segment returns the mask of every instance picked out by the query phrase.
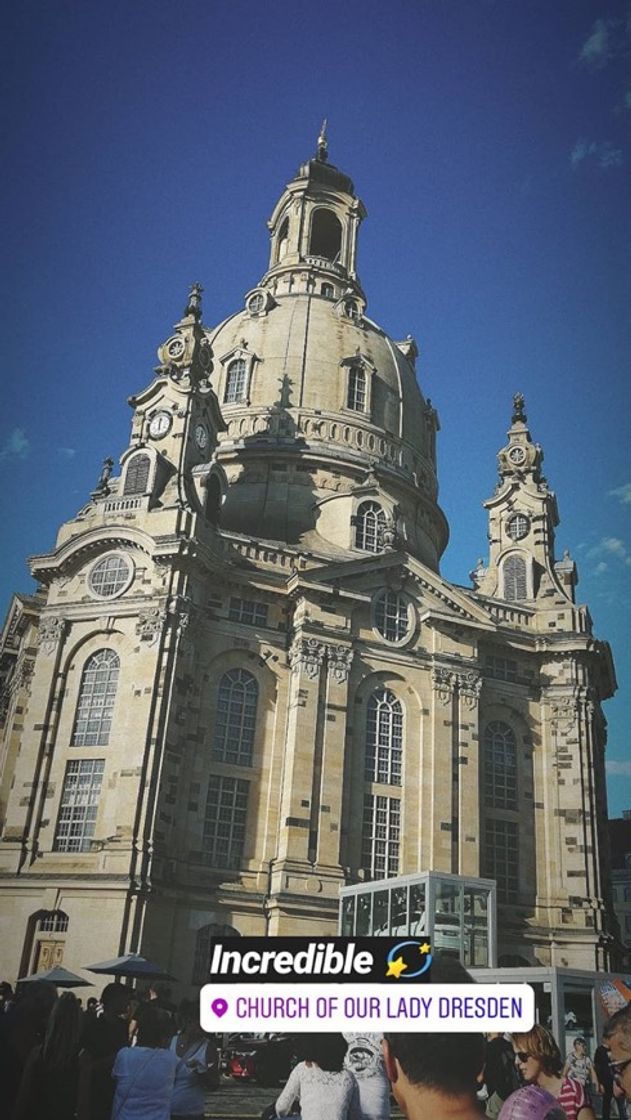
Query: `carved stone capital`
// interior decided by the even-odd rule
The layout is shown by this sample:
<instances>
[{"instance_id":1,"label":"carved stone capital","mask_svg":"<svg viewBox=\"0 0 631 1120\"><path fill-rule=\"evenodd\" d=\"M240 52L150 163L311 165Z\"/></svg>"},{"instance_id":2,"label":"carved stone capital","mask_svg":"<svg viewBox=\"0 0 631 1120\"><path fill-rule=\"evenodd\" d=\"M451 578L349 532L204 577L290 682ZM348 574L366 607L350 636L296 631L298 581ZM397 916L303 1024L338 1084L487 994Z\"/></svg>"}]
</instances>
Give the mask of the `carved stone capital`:
<instances>
[{"instance_id":1,"label":"carved stone capital","mask_svg":"<svg viewBox=\"0 0 631 1120\"><path fill-rule=\"evenodd\" d=\"M35 661L31 658L23 657L17 662L16 670L11 685L17 691L24 687L27 694L30 695L31 689L32 678L34 671Z\"/></svg>"},{"instance_id":2,"label":"carved stone capital","mask_svg":"<svg viewBox=\"0 0 631 1120\"><path fill-rule=\"evenodd\" d=\"M163 604L144 608L140 611L136 625L136 633L142 641L152 644L156 642L163 629L167 616L166 610Z\"/></svg>"},{"instance_id":3,"label":"carved stone capital","mask_svg":"<svg viewBox=\"0 0 631 1120\"><path fill-rule=\"evenodd\" d=\"M40 619L38 633L38 643L45 653L50 654L54 651L64 636L66 628L66 620L58 616L45 616Z\"/></svg>"},{"instance_id":4,"label":"carved stone capital","mask_svg":"<svg viewBox=\"0 0 631 1120\"><path fill-rule=\"evenodd\" d=\"M482 679L479 673L472 671L457 674L457 680L459 689L459 693L465 707L472 711L477 706L482 686Z\"/></svg>"},{"instance_id":5,"label":"carved stone capital","mask_svg":"<svg viewBox=\"0 0 631 1120\"><path fill-rule=\"evenodd\" d=\"M438 666L433 668L432 679L433 688L436 693L438 701L444 706L448 704L453 696L454 680L454 675L450 670Z\"/></svg>"},{"instance_id":6,"label":"carved stone capital","mask_svg":"<svg viewBox=\"0 0 631 1120\"><path fill-rule=\"evenodd\" d=\"M327 661L328 671L336 682L340 684L345 683L348 679L353 659L354 653L353 648L333 645L327 646Z\"/></svg>"},{"instance_id":7,"label":"carved stone capital","mask_svg":"<svg viewBox=\"0 0 631 1120\"><path fill-rule=\"evenodd\" d=\"M297 638L292 645L290 652L290 663L292 670L303 672L308 679L315 680L318 676L326 655L326 645L315 638Z\"/></svg>"}]
</instances>

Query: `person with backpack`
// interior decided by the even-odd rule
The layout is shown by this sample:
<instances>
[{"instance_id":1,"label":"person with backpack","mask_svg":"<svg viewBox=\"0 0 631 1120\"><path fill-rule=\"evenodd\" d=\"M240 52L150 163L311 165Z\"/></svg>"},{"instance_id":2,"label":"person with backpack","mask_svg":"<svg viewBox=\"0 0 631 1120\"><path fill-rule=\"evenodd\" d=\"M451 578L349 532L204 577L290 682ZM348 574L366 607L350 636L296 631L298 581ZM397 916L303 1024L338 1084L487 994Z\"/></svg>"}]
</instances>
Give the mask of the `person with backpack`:
<instances>
[{"instance_id":1,"label":"person with backpack","mask_svg":"<svg viewBox=\"0 0 631 1120\"><path fill-rule=\"evenodd\" d=\"M486 1034L485 1084L488 1093L485 1115L490 1120L496 1120L505 1101L519 1088L521 1083L515 1068L514 1053L512 1045L503 1034L495 1032Z\"/></svg>"}]
</instances>

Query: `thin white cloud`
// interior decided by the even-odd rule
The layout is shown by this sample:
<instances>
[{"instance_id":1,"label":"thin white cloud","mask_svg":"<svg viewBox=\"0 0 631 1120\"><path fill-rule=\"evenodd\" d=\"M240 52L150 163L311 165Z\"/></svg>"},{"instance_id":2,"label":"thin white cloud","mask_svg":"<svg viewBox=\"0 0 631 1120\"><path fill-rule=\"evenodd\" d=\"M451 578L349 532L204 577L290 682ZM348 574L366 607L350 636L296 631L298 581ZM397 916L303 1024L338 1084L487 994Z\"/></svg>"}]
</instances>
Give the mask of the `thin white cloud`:
<instances>
[{"instance_id":1,"label":"thin white cloud","mask_svg":"<svg viewBox=\"0 0 631 1120\"><path fill-rule=\"evenodd\" d=\"M592 573L596 575L604 574L616 561L627 567L631 567L631 552L623 540L617 537L610 536L602 538L597 545L593 546L587 553L587 559L593 564Z\"/></svg>"},{"instance_id":2,"label":"thin white cloud","mask_svg":"<svg viewBox=\"0 0 631 1120\"><path fill-rule=\"evenodd\" d=\"M25 459L30 452L30 443L23 429L16 427L10 432L0 450L0 460L11 458Z\"/></svg>"},{"instance_id":3,"label":"thin white cloud","mask_svg":"<svg viewBox=\"0 0 631 1120\"><path fill-rule=\"evenodd\" d=\"M631 777L631 760L626 761L612 760L607 760L605 764L606 770L609 774L618 776Z\"/></svg>"},{"instance_id":4,"label":"thin white cloud","mask_svg":"<svg viewBox=\"0 0 631 1120\"><path fill-rule=\"evenodd\" d=\"M603 574L605 572L609 569L609 565L604 561L599 561L594 570L594 574L597 575Z\"/></svg>"},{"instance_id":5,"label":"thin white cloud","mask_svg":"<svg viewBox=\"0 0 631 1120\"><path fill-rule=\"evenodd\" d=\"M579 139L575 144L570 154L570 162L574 171L586 161L596 165L602 170L607 170L620 166L623 162L624 158L622 149L616 147L609 141L598 142Z\"/></svg>"},{"instance_id":6,"label":"thin white cloud","mask_svg":"<svg viewBox=\"0 0 631 1120\"><path fill-rule=\"evenodd\" d=\"M613 32L618 21L600 19L595 22L588 38L581 49L578 60L592 69L599 69L605 66L614 53Z\"/></svg>"},{"instance_id":7,"label":"thin white cloud","mask_svg":"<svg viewBox=\"0 0 631 1120\"><path fill-rule=\"evenodd\" d=\"M69 460L75 457L76 451L74 448L68 447L58 447L57 452L61 457Z\"/></svg>"},{"instance_id":8,"label":"thin white cloud","mask_svg":"<svg viewBox=\"0 0 631 1120\"><path fill-rule=\"evenodd\" d=\"M617 497L622 504L631 504L631 482L628 483L609 491L609 496Z\"/></svg>"}]
</instances>

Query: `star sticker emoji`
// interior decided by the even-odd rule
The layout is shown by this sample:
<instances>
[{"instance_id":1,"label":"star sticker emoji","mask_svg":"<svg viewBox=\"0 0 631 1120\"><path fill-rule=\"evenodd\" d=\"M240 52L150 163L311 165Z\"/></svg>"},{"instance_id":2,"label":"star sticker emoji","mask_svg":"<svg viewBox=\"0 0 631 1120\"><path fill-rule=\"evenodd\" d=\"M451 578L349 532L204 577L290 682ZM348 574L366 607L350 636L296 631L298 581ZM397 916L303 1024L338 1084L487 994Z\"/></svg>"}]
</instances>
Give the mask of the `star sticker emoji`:
<instances>
[{"instance_id":1,"label":"star sticker emoji","mask_svg":"<svg viewBox=\"0 0 631 1120\"><path fill-rule=\"evenodd\" d=\"M423 955L430 953L431 947L429 943L425 942L419 947L420 949L420 953Z\"/></svg>"},{"instance_id":2,"label":"star sticker emoji","mask_svg":"<svg viewBox=\"0 0 631 1120\"><path fill-rule=\"evenodd\" d=\"M398 979L403 971L408 967L403 960L403 958L399 956L395 960L389 961L386 976L389 977L393 976Z\"/></svg>"}]
</instances>

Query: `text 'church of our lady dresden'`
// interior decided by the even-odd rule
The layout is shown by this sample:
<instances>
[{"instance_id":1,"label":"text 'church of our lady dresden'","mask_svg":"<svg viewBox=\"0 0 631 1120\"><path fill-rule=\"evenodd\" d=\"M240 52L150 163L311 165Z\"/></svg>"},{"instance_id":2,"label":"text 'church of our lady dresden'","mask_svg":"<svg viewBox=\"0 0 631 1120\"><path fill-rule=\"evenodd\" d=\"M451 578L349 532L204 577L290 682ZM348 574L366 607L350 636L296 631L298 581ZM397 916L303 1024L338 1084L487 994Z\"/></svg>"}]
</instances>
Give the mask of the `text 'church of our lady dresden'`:
<instances>
[{"instance_id":1,"label":"text 'church of our lady dresden'","mask_svg":"<svg viewBox=\"0 0 631 1120\"><path fill-rule=\"evenodd\" d=\"M522 396L516 395L507 443L499 453L499 484L487 502L490 554L474 573L472 590L449 584L438 573L449 530L437 501L436 412L418 387L415 340L394 341L366 315L366 299L357 274L358 231L366 212L348 176L329 163L323 135L315 157L301 165L271 213L269 269L232 316L213 328L202 322L201 285L193 285L183 317L160 347L156 375L132 397L131 435L117 474L110 459L86 505L60 529L53 551L30 558L38 592L14 597L3 634L3 742L0 760L0 974L11 979L60 963L76 972L90 962L133 950L158 961L187 987L204 981L211 938L217 934L336 934L341 887L429 870L497 881L499 964L554 964L587 969L609 968L612 923L607 872L603 702L616 688L609 646L593 637L589 611L573 601L577 570L569 556L555 560L556 499L542 473L542 451L530 436Z\"/></svg>"}]
</instances>

